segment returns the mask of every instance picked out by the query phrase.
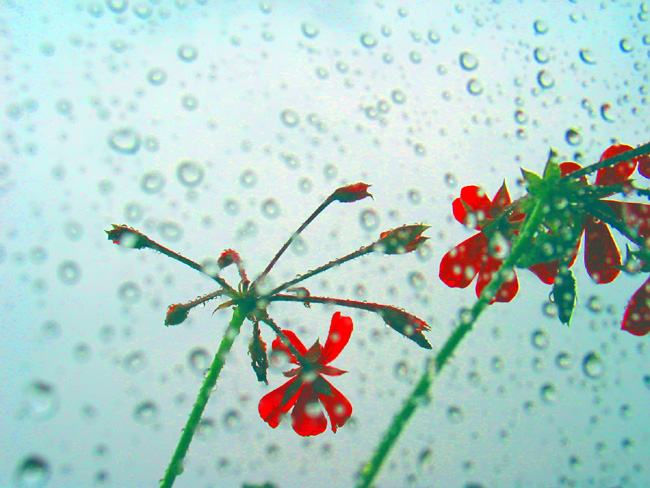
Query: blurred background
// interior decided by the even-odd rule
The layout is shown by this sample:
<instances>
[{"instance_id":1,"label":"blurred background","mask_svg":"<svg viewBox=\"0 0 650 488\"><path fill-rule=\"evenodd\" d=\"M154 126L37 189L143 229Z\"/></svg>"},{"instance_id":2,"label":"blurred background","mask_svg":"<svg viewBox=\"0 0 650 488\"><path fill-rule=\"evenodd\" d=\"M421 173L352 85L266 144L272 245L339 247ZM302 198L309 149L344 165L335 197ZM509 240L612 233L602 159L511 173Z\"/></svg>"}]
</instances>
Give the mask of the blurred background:
<instances>
[{"instance_id":1,"label":"blurred background","mask_svg":"<svg viewBox=\"0 0 650 488\"><path fill-rule=\"evenodd\" d=\"M183 325L164 328L166 307L214 291L213 281L159 254L114 246L103 231L124 223L198 262L214 261L226 247L239 251L252 278L261 271L290 234L336 187L359 181L371 183L374 200L332 205L283 256L270 277L275 285L376 240L381 232L407 223L429 223L427 247L403 256L369 255L303 283L315 295L366 300L402 307L432 324L427 337L436 350L452 330L460 309L474 303L475 288L449 289L438 279L439 261L448 250L474 233L452 219L451 202L465 185L481 185L491 198L505 179L514 198L522 195L520 167L541 173L551 147L565 160L594 163L613 141L636 145L649 141L650 4L636 1L457 1L359 1L73 0L58 2L0 1L0 321L1 487L157 487L231 313L215 310L216 301L194 310ZM509 487L650 487L649 354L648 341L619 330L625 305L646 277L622 275L612 284L595 286L584 271L582 252L574 268L579 294L571 328L561 325L548 298L551 289L526 270L519 270L520 291L511 303L491 306L436 383L430 403L419 410L394 449L376 486L474 488ZM429 353L388 328L377 315L339 308L275 303L268 310L280 326L296 331L306 345L325 339L333 311L354 318L352 341L332 365L350 372L331 381L351 401L355 412L346 427L311 438L296 436L287 418L274 431L258 416L258 399L285 381L280 368L269 371L269 387L257 382L246 350L252 327L246 322L223 371L176 487L235 487L268 482L283 488L349 486L421 373ZM229 267L221 275L235 286L239 277ZM264 328L263 336L269 345L274 335Z\"/></svg>"}]
</instances>

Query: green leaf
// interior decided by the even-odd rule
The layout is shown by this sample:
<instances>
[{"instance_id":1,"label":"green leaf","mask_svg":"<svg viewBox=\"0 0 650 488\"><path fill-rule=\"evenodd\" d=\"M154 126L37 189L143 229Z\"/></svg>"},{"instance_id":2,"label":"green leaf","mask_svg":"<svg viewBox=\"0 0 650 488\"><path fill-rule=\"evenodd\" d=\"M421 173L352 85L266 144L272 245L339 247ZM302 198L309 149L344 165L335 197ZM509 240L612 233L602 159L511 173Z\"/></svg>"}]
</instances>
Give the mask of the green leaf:
<instances>
[{"instance_id":1,"label":"green leaf","mask_svg":"<svg viewBox=\"0 0 650 488\"><path fill-rule=\"evenodd\" d=\"M576 282L571 270L565 265L560 267L553 286L552 293L552 298L558 309L558 316L561 322L566 325L570 325L570 321L576 302Z\"/></svg>"},{"instance_id":2,"label":"green leaf","mask_svg":"<svg viewBox=\"0 0 650 488\"><path fill-rule=\"evenodd\" d=\"M532 195L538 195L544 185L543 180L539 175L530 171L521 168L522 175L524 179L524 183L528 192Z\"/></svg>"},{"instance_id":3,"label":"green leaf","mask_svg":"<svg viewBox=\"0 0 650 488\"><path fill-rule=\"evenodd\" d=\"M544 170L544 174L543 176L544 180L548 183L556 183L560 181L561 175L561 171L558 165L553 158L549 158Z\"/></svg>"}]
</instances>

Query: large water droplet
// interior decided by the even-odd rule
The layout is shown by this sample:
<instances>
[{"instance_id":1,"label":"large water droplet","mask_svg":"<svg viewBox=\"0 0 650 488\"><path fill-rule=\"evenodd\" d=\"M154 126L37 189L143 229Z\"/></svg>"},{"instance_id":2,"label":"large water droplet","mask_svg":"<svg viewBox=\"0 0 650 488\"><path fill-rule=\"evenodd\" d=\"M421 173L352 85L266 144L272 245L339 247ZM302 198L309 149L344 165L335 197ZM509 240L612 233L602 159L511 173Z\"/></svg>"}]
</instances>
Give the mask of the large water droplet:
<instances>
[{"instance_id":1,"label":"large water droplet","mask_svg":"<svg viewBox=\"0 0 650 488\"><path fill-rule=\"evenodd\" d=\"M478 67L479 63L478 59L473 53L469 52L462 52L459 58L460 66L464 69L469 71L474 70Z\"/></svg>"},{"instance_id":2,"label":"large water droplet","mask_svg":"<svg viewBox=\"0 0 650 488\"><path fill-rule=\"evenodd\" d=\"M603 376L605 372L605 366L602 360L599 355L594 352L590 352L583 358L582 367L584 374L588 377L592 379L597 379Z\"/></svg>"},{"instance_id":3,"label":"large water droplet","mask_svg":"<svg viewBox=\"0 0 650 488\"><path fill-rule=\"evenodd\" d=\"M176 173L178 179L184 186L192 188L198 186L203 181L204 175L204 170L198 162L192 161L182 161L177 167Z\"/></svg>"},{"instance_id":4,"label":"large water droplet","mask_svg":"<svg viewBox=\"0 0 650 488\"><path fill-rule=\"evenodd\" d=\"M42 457L38 455L30 455L21 461L15 472L15 482L16 488L41 488L46 486L51 477L51 469L48 462Z\"/></svg>"},{"instance_id":5,"label":"large water droplet","mask_svg":"<svg viewBox=\"0 0 650 488\"><path fill-rule=\"evenodd\" d=\"M380 218L376 210L372 209L366 209L361 212L360 219L361 226L364 230L368 231L372 231L376 230L379 226Z\"/></svg>"},{"instance_id":6,"label":"large water droplet","mask_svg":"<svg viewBox=\"0 0 650 488\"><path fill-rule=\"evenodd\" d=\"M32 419L41 421L50 419L55 415L58 410L59 404L59 398L53 385L42 381L34 381L25 389L25 400L26 414Z\"/></svg>"},{"instance_id":7,"label":"large water droplet","mask_svg":"<svg viewBox=\"0 0 650 488\"><path fill-rule=\"evenodd\" d=\"M137 153L141 145L141 137L134 129L127 127L119 128L110 133L107 140L110 148L119 153L131 155Z\"/></svg>"},{"instance_id":8,"label":"large water droplet","mask_svg":"<svg viewBox=\"0 0 650 488\"><path fill-rule=\"evenodd\" d=\"M298 113L290 109L285 109L280 113L280 118L283 124L287 127L291 128L295 127L299 124L300 120Z\"/></svg>"},{"instance_id":9,"label":"large water droplet","mask_svg":"<svg viewBox=\"0 0 650 488\"><path fill-rule=\"evenodd\" d=\"M369 33L363 33L360 37L360 41L362 46L366 48L372 48L376 46L378 42L376 38L373 34Z\"/></svg>"}]
</instances>

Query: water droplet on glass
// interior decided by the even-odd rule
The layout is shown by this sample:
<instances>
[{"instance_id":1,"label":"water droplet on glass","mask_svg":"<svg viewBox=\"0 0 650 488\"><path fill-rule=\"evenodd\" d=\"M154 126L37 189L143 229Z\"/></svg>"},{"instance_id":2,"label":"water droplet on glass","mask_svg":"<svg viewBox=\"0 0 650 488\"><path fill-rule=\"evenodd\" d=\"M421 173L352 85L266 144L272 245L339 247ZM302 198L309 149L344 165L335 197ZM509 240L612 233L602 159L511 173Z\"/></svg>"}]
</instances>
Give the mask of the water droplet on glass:
<instances>
[{"instance_id":1,"label":"water droplet on glass","mask_svg":"<svg viewBox=\"0 0 650 488\"><path fill-rule=\"evenodd\" d=\"M42 488L47 485L51 477L51 469L49 463L42 457L38 455L30 455L22 460L16 469L15 474L15 484L16 488Z\"/></svg>"},{"instance_id":2,"label":"water droplet on glass","mask_svg":"<svg viewBox=\"0 0 650 488\"><path fill-rule=\"evenodd\" d=\"M615 120L612 109L611 104L607 103L603 103L605 104L602 104L600 109L601 117L605 120L609 122L614 122Z\"/></svg>"},{"instance_id":3,"label":"water droplet on glass","mask_svg":"<svg viewBox=\"0 0 650 488\"><path fill-rule=\"evenodd\" d=\"M583 48L582 50L581 48L579 54L582 61L587 64L592 65L596 64L596 61L591 50L587 48Z\"/></svg>"},{"instance_id":4,"label":"water droplet on glass","mask_svg":"<svg viewBox=\"0 0 650 488\"><path fill-rule=\"evenodd\" d=\"M401 381L408 381L412 375L411 369L406 361L400 361L395 364L394 369L394 374L397 379Z\"/></svg>"},{"instance_id":5,"label":"water droplet on glass","mask_svg":"<svg viewBox=\"0 0 650 488\"><path fill-rule=\"evenodd\" d=\"M263 201L261 207L262 214L269 219L273 219L277 218L280 214L280 209L279 205L275 199L270 198Z\"/></svg>"},{"instance_id":6,"label":"water droplet on glass","mask_svg":"<svg viewBox=\"0 0 650 488\"><path fill-rule=\"evenodd\" d=\"M56 413L60 404L58 396L53 385L42 381L34 381L25 389L25 402L26 412L29 417L35 420L43 421L52 418Z\"/></svg>"},{"instance_id":7,"label":"water droplet on glass","mask_svg":"<svg viewBox=\"0 0 650 488\"><path fill-rule=\"evenodd\" d=\"M243 172L240 176L239 180L241 185L246 188L252 188L256 185L257 181L257 175L253 170L249 169Z\"/></svg>"},{"instance_id":8,"label":"water droplet on glass","mask_svg":"<svg viewBox=\"0 0 650 488\"><path fill-rule=\"evenodd\" d=\"M557 390L554 385L550 383L545 383L540 389L540 396L543 402L550 404L555 403L557 399Z\"/></svg>"},{"instance_id":9,"label":"water droplet on glass","mask_svg":"<svg viewBox=\"0 0 650 488\"><path fill-rule=\"evenodd\" d=\"M532 335L531 341L533 346L538 349L544 349L548 347L549 343L549 339L548 335L545 331L537 329L539 330L534 331Z\"/></svg>"},{"instance_id":10,"label":"water droplet on glass","mask_svg":"<svg viewBox=\"0 0 650 488\"><path fill-rule=\"evenodd\" d=\"M81 276L81 269L79 265L74 261L70 260L65 260L59 265L58 270L58 277L64 284L69 285L75 285L80 280Z\"/></svg>"},{"instance_id":11,"label":"water droplet on glass","mask_svg":"<svg viewBox=\"0 0 650 488\"><path fill-rule=\"evenodd\" d=\"M68 220L64 225L63 231L67 238L68 238L72 241L77 241L81 239L83 235L83 228L82 224L75 220Z\"/></svg>"},{"instance_id":12,"label":"water droplet on glass","mask_svg":"<svg viewBox=\"0 0 650 488\"><path fill-rule=\"evenodd\" d=\"M314 185L311 179L307 177L301 177L298 183L298 186L299 190L303 193L308 193L312 191Z\"/></svg>"},{"instance_id":13,"label":"water droplet on glass","mask_svg":"<svg viewBox=\"0 0 650 488\"><path fill-rule=\"evenodd\" d=\"M599 296L595 295L592 295L588 298L587 303L587 307L591 312L598 313L602 311L602 302Z\"/></svg>"},{"instance_id":14,"label":"water droplet on glass","mask_svg":"<svg viewBox=\"0 0 650 488\"><path fill-rule=\"evenodd\" d=\"M283 124L287 127L291 128L295 127L299 124L300 120L299 115L294 111L290 109L284 109L280 114L280 118Z\"/></svg>"},{"instance_id":15,"label":"water droplet on glass","mask_svg":"<svg viewBox=\"0 0 650 488\"><path fill-rule=\"evenodd\" d=\"M146 365L146 357L144 351L135 351L126 355L123 362L124 368L130 373L136 373L144 369Z\"/></svg>"},{"instance_id":16,"label":"water droplet on glass","mask_svg":"<svg viewBox=\"0 0 650 488\"><path fill-rule=\"evenodd\" d=\"M183 234L182 227L176 222L167 220L160 223L158 227L160 233L163 237L169 241L173 242L177 242L181 239Z\"/></svg>"},{"instance_id":17,"label":"water droplet on glass","mask_svg":"<svg viewBox=\"0 0 650 488\"><path fill-rule=\"evenodd\" d=\"M165 184L165 178L160 172L156 171L152 171L146 173L142 175L140 183L140 187L142 191L148 194L152 194L159 193L163 188Z\"/></svg>"},{"instance_id":18,"label":"water droplet on glass","mask_svg":"<svg viewBox=\"0 0 650 488\"><path fill-rule=\"evenodd\" d=\"M198 162L192 161L182 161L177 167L176 171L177 177L181 184L187 187L192 188L198 186L203 181L204 175L204 170Z\"/></svg>"},{"instance_id":19,"label":"water droplet on glass","mask_svg":"<svg viewBox=\"0 0 650 488\"><path fill-rule=\"evenodd\" d=\"M180 59L185 62L191 62L197 59L198 55L198 50L194 46L188 45L181 45L178 49L177 54Z\"/></svg>"},{"instance_id":20,"label":"water droplet on glass","mask_svg":"<svg viewBox=\"0 0 650 488\"><path fill-rule=\"evenodd\" d=\"M335 66L338 71L343 74L347 73L349 70L349 66L346 62L342 60L338 60L337 62L336 60Z\"/></svg>"},{"instance_id":21,"label":"water droplet on glass","mask_svg":"<svg viewBox=\"0 0 650 488\"><path fill-rule=\"evenodd\" d=\"M412 190L408 190L407 195L408 201L415 205L419 205L422 201L422 197L420 192L416 189L410 189Z\"/></svg>"},{"instance_id":22,"label":"water droplet on glass","mask_svg":"<svg viewBox=\"0 0 650 488\"><path fill-rule=\"evenodd\" d=\"M422 290L426 285L426 280L425 276L421 273L417 271L413 271L409 273L407 280L409 284L416 290Z\"/></svg>"},{"instance_id":23,"label":"water droplet on glass","mask_svg":"<svg viewBox=\"0 0 650 488\"><path fill-rule=\"evenodd\" d=\"M539 70L537 77L537 81L541 88L545 89L549 89L553 87L555 83L554 79L550 72L546 70Z\"/></svg>"},{"instance_id":24,"label":"water droplet on glass","mask_svg":"<svg viewBox=\"0 0 650 488\"><path fill-rule=\"evenodd\" d=\"M108 144L110 148L119 153L131 155L137 153L141 144L141 137L134 129L126 127L114 129L108 137Z\"/></svg>"},{"instance_id":25,"label":"water droplet on glass","mask_svg":"<svg viewBox=\"0 0 650 488\"><path fill-rule=\"evenodd\" d=\"M422 55L417 51L413 50L409 52L409 59L410 59L412 63L417 64L421 63L422 59Z\"/></svg>"},{"instance_id":26,"label":"water droplet on glass","mask_svg":"<svg viewBox=\"0 0 650 488\"><path fill-rule=\"evenodd\" d=\"M216 435L216 424L213 419L204 417L199 421L196 431L196 434L198 438L204 441L211 439Z\"/></svg>"},{"instance_id":27,"label":"water droplet on glass","mask_svg":"<svg viewBox=\"0 0 650 488\"><path fill-rule=\"evenodd\" d=\"M228 431L232 432L239 431L242 426L242 422L241 415L238 410L233 409L229 409L224 413L223 418L223 422L224 426Z\"/></svg>"},{"instance_id":28,"label":"water droplet on glass","mask_svg":"<svg viewBox=\"0 0 650 488\"><path fill-rule=\"evenodd\" d=\"M75 360L81 363L84 363L89 361L91 357L92 351L90 347L87 343L82 342L74 346L72 353L74 360Z\"/></svg>"},{"instance_id":29,"label":"water droplet on glass","mask_svg":"<svg viewBox=\"0 0 650 488\"><path fill-rule=\"evenodd\" d=\"M301 25L301 29L304 36L308 38L314 38L318 36L319 32L319 28L314 25L307 22L303 22Z\"/></svg>"},{"instance_id":30,"label":"water droplet on glass","mask_svg":"<svg viewBox=\"0 0 650 488\"><path fill-rule=\"evenodd\" d=\"M236 200L232 199L227 199L224 203L224 209L229 215L234 216L238 215L240 210L240 206L238 202Z\"/></svg>"},{"instance_id":31,"label":"water droplet on glass","mask_svg":"<svg viewBox=\"0 0 650 488\"><path fill-rule=\"evenodd\" d=\"M190 94L186 94L182 96L181 101L181 105L185 110L189 111L193 111L197 109L199 104L199 102L195 95Z\"/></svg>"},{"instance_id":32,"label":"water droplet on glass","mask_svg":"<svg viewBox=\"0 0 650 488\"><path fill-rule=\"evenodd\" d=\"M582 367L584 374L588 377L592 379L597 379L603 376L605 372L605 367L603 362L599 355L594 352L590 352L583 358Z\"/></svg>"},{"instance_id":33,"label":"water droplet on glass","mask_svg":"<svg viewBox=\"0 0 650 488\"><path fill-rule=\"evenodd\" d=\"M629 39L624 38L620 41L619 45L622 52L627 53L632 52L633 48L632 44Z\"/></svg>"},{"instance_id":34,"label":"water droplet on glass","mask_svg":"<svg viewBox=\"0 0 650 488\"><path fill-rule=\"evenodd\" d=\"M511 244L509 240L505 237L503 233L496 231L492 236L489 242L488 250L491 256L499 260L503 260L509 255L510 251Z\"/></svg>"},{"instance_id":35,"label":"water droplet on glass","mask_svg":"<svg viewBox=\"0 0 650 488\"><path fill-rule=\"evenodd\" d=\"M131 304L136 303L140 299L141 295L141 291L139 286L136 282L128 281L123 283L119 286L117 294L119 299L126 303Z\"/></svg>"},{"instance_id":36,"label":"water droplet on glass","mask_svg":"<svg viewBox=\"0 0 650 488\"><path fill-rule=\"evenodd\" d=\"M300 159L295 154L290 152L285 151L280 154L280 157L288 168L294 170L300 167Z\"/></svg>"},{"instance_id":37,"label":"water droplet on glass","mask_svg":"<svg viewBox=\"0 0 650 488\"><path fill-rule=\"evenodd\" d=\"M479 80L475 78L472 78L468 80L467 85L467 89L470 94L476 96L482 94L484 89L482 84Z\"/></svg>"},{"instance_id":38,"label":"water droplet on glass","mask_svg":"<svg viewBox=\"0 0 650 488\"><path fill-rule=\"evenodd\" d=\"M372 209L366 209L361 212L360 216L360 220L361 226L364 230L368 231L372 231L376 230L379 226L380 218L376 210Z\"/></svg>"},{"instance_id":39,"label":"water droplet on glass","mask_svg":"<svg viewBox=\"0 0 650 488\"><path fill-rule=\"evenodd\" d=\"M478 59L473 53L469 52L462 52L459 57L460 65L462 68L469 71L474 70L478 67L479 63Z\"/></svg>"},{"instance_id":40,"label":"water droplet on glass","mask_svg":"<svg viewBox=\"0 0 650 488\"><path fill-rule=\"evenodd\" d=\"M549 29L548 25L542 20L539 19L535 20L533 25L535 33L539 35L543 35L547 33Z\"/></svg>"},{"instance_id":41,"label":"water droplet on glass","mask_svg":"<svg viewBox=\"0 0 650 488\"><path fill-rule=\"evenodd\" d=\"M540 64L545 64L549 62L550 58L550 57L547 52L544 48L538 47L533 52L535 60Z\"/></svg>"},{"instance_id":42,"label":"water droplet on glass","mask_svg":"<svg viewBox=\"0 0 650 488\"><path fill-rule=\"evenodd\" d=\"M555 360L555 364L561 369L565 370L571 367L573 363L572 357L570 353L565 352L561 352L557 354Z\"/></svg>"},{"instance_id":43,"label":"water droplet on glass","mask_svg":"<svg viewBox=\"0 0 650 488\"><path fill-rule=\"evenodd\" d=\"M153 423L157 419L158 413L158 407L154 402L150 401L143 401L136 406L134 410L134 418L138 423L146 425Z\"/></svg>"},{"instance_id":44,"label":"water droplet on glass","mask_svg":"<svg viewBox=\"0 0 650 488\"><path fill-rule=\"evenodd\" d=\"M426 152L426 147L421 143L417 143L413 146L415 154L418 156L425 156L427 151Z\"/></svg>"},{"instance_id":45,"label":"water droplet on glass","mask_svg":"<svg viewBox=\"0 0 650 488\"><path fill-rule=\"evenodd\" d=\"M462 409L458 406L449 406L446 412L448 420L453 424L457 424L461 423L464 419L464 413Z\"/></svg>"},{"instance_id":46,"label":"water droplet on glass","mask_svg":"<svg viewBox=\"0 0 650 488\"><path fill-rule=\"evenodd\" d=\"M565 135L565 140L566 138L567 143L573 146L577 146L581 144L582 140L582 136L580 132L576 129L575 128L572 128L568 129Z\"/></svg>"},{"instance_id":47,"label":"water droplet on glass","mask_svg":"<svg viewBox=\"0 0 650 488\"><path fill-rule=\"evenodd\" d=\"M188 355L188 363L192 372L198 375L203 376L204 372L210 365L211 358L208 351L203 348L197 347L190 351Z\"/></svg>"},{"instance_id":48,"label":"water droplet on glass","mask_svg":"<svg viewBox=\"0 0 650 488\"><path fill-rule=\"evenodd\" d=\"M429 41L433 44L437 44L439 43L441 39L439 33L433 29L430 29L427 34L427 37Z\"/></svg>"},{"instance_id":49,"label":"water droplet on glass","mask_svg":"<svg viewBox=\"0 0 650 488\"><path fill-rule=\"evenodd\" d=\"M391 98L393 102L399 105L404 104L406 101L406 95L402 90L398 89L394 89L391 93Z\"/></svg>"},{"instance_id":50,"label":"water droplet on glass","mask_svg":"<svg viewBox=\"0 0 650 488\"><path fill-rule=\"evenodd\" d=\"M155 67L150 69L147 73L147 80L151 85L155 86L159 86L165 83L167 79L167 72L163 68Z\"/></svg>"},{"instance_id":51,"label":"water droplet on glass","mask_svg":"<svg viewBox=\"0 0 650 488\"><path fill-rule=\"evenodd\" d=\"M363 33L360 37L360 41L362 46L366 48L372 48L376 46L378 42L376 38L373 34L369 33Z\"/></svg>"}]
</instances>

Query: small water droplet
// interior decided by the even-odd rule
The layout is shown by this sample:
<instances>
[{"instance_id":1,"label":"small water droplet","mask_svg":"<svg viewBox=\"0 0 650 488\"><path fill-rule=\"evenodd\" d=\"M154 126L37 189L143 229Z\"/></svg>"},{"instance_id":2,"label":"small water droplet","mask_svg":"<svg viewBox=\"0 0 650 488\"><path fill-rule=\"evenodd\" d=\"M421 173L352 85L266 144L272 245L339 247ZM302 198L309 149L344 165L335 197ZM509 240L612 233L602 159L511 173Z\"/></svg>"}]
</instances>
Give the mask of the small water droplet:
<instances>
[{"instance_id":1,"label":"small water droplet","mask_svg":"<svg viewBox=\"0 0 650 488\"><path fill-rule=\"evenodd\" d=\"M366 32L361 35L360 38L361 45L366 48L371 48L375 47L378 43L377 39L376 38L373 34L369 33Z\"/></svg>"},{"instance_id":2,"label":"small water droplet","mask_svg":"<svg viewBox=\"0 0 650 488\"><path fill-rule=\"evenodd\" d=\"M583 48L582 50L581 48L579 54L582 61L587 64L592 65L596 64L596 61L594 56L591 50L587 48Z\"/></svg>"},{"instance_id":3,"label":"small water droplet","mask_svg":"<svg viewBox=\"0 0 650 488\"><path fill-rule=\"evenodd\" d=\"M136 373L142 370L146 367L146 357L144 351L135 351L126 355L123 362L124 368L130 373Z\"/></svg>"},{"instance_id":4,"label":"small water droplet","mask_svg":"<svg viewBox=\"0 0 650 488\"><path fill-rule=\"evenodd\" d=\"M217 429L215 421L211 418L203 417L199 422L197 426L196 433L198 438L204 441L212 439L216 434Z\"/></svg>"},{"instance_id":5,"label":"small water droplet","mask_svg":"<svg viewBox=\"0 0 650 488\"><path fill-rule=\"evenodd\" d=\"M169 241L173 242L177 242L181 239L183 234L182 227L176 222L167 220L160 223L158 227L160 233L163 237Z\"/></svg>"},{"instance_id":6,"label":"small water droplet","mask_svg":"<svg viewBox=\"0 0 650 488\"><path fill-rule=\"evenodd\" d=\"M35 381L28 385L25 391L25 400L26 414L32 419L40 421L48 420L54 416L58 410L60 402L59 398L53 385L49 383L41 381Z\"/></svg>"},{"instance_id":7,"label":"small water droplet","mask_svg":"<svg viewBox=\"0 0 650 488\"><path fill-rule=\"evenodd\" d=\"M198 186L203 181L204 175L204 170L198 162L186 160L181 162L177 167L176 172L177 177L181 184L187 187L192 188Z\"/></svg>"},{"instance_id":8,"label":"small water droplet","mask_svg":"<svg viewBox=\"0 0 650 488\"><path fill-rule=\"evenodd\" d=\"M366 209L361 212L360 216L360 220L361 226L364 230L369 231L374 231L379 227L380 219L379 215L376 210L372 209Z\"/></svg>"},{"instance_id":9,"label":"small water droplet","mask_svg":"<svg viewBox=\"0 0 650 488\"><path fill-rule=\"evenodd\" d=\"M316 26L312 24L307 22L303 22L301 25L301 29L304 36L308 38L314 38L318 36L319 32L319 28Z\"/></svg>"},{"instance_id":10,"label":"small water droplet","mask_svg":"<svg viewBox=\"0 0 650 488\"><path fill-rule=\"evenodd\" d=\"M545 89L549 89L553 87L555 83L554 79L550 72L546 70L539 70L537 77L537 81L541 88Z\"/></svg>"},{"instance_id":11,"label":"small water droplet","mask_svg":"<svg viewBox=\"0 0 650 488\"><path fill-rule=\"evenodd\" d=\"M253 188L256 184L258 179L256 174L253 170L249 169L243 172L240 176L239 180L241 185L246 188Z\"/></svg>"},{"instance_id":12,"label":"small water droplet","mask_svg":"<svg viewBox=\"0 0 650 488\"><path fill-rule=\"evenodd\" d=\"M136 406L134 410L134 418L138 423L146 425L153 423L157 419L158 413L158 407L154 402L150 401L143 401Z\"/></svg>"},{"instance_id":13,"label":"small water droplet","mask_svg":"<svg viewBox=\"0 0 650 488\"><path fill-rule=\"evenodd\" d=\"M15 474L15 484L17 488L41 488L47 485L51 477L51 469L49 463L42 457L38 455L30 455L22 460L16 469Z\"/></svg>"},{"instance_id":14,"label":"small water droplet","mask_svg":"<svg viewBox=\"0 0 650 488\"><path fill-rule=\"evenodd\" d=\"M140 182L140 187L143 192L148 194L152 194L159 193L163 188L165 184L165 178L160 172L156 171L152 171L146 173L142 175Z\"/></svg>"},{"instance_id":15,"label":"small water droplet","mask_svg":"<svg viewBox=\"0 0 650 488\"><path fill-rule=\"evenodd\" d=\"M543 35L547 33L549 31L549 27L545 21L538 19L534 21L533 25L535 33L539 35Z\"/></svg>"},{"instance_id":16,"label":"small water droplet","mask_svg":"<svg viewBox=\"0 0 650 488\"><path fill-rule=\"evenodd\" d=\"M74 261L70 260L65 260L59 265L58 270L58 276L62 283L69 285L74 285L78 283L81 277L81 269L79 265Z\"/></svg>"},{"instance_id":17,"label":"small water droplet","mask_svg":"<svg viewBox=\"0 0 650 488\"><path fill-rule=\"evenodd\" d=\"M479 63L478 59L473 53L469 52L462 52L459 57L460 66L464 69L470 71L474 70L478 67Z\"/></svg>"},{"instance_id":18,"label":"small water droplet","mask_svg":"<svg viewBox=\"0 0 650 488\"><path fill-rule=\"evenodd\" d=\"M532 335L531 341L533 346L538 349L546 349L549 344L549 339L548 334L543 330L539 329L534 331Z\"/></svg>"},{"instance_id":19,"label":"small water droplet","mask_svg":"<svg viewBox=\"0 0 650 488\"><path fill-rule=\"evenodd\" d=\"M582 142L582 136L578 129L574 128L569 128L566 133L565 136L567 143L573 146L577 146L581 144Z\"/></svg>"},{"instance_id":20,"label":"small water droplet","mask_svg":"<svg viewBox=\"0 0 650 488\"><path fill-rule=\"evenodd\" d=\"M160 86L166 82L168 76L166 71L162 68L158 67L155 67L150 69L147 73L147 80L151 85L156 86Z\"/></svg>"},{"instance_id":21,"label":"small water droplet","mask_svg":"<svg viewBox=\"0 0 650 488\"><path fill-rule=\"evenodd\" d=\"M600 378L604 375L605 371L605 367L604 363L598 354L594 352L590 352L583 357L582 368L584 374L588 377L592 379L596 379Z\"/></svg>"},{"instance_id":22,"label":"small water droplet","mask_svg":"<svg viewBox=\"0 0 650 488\"><path fill-rule=\"evenodd\" d=\"M536 61L540 64L545 64L549 62L550 58L549 54L547 52L544 48L539 47L534 49L533 54Z\"/></svg>"},{"instance_id":23,"label":"small water droplet","mask_svg":"<svg viewBox=\"0 0 650 488\"><path fill-rule=\"evenodd\" d=\"M602 302L599 296L595 295L592 295L588 298L587 303L587 307L591 312L598 313L602 311Z\"/></svg>"},{"instance_id":24,"label":"small water droplet","mask_svg":"<svg viewBox=\"0 0 650 488\"><path fill-rule=\"evenodd\" d=\"M558 368L565 370L571 367L573 363L573 360L571 354L567 352L559 352L555 359L555 363Z\"/></svg>"},{"instance_id":25,"label":"small water droplet","mask_svg":"<svg viewBox=\"0 0 650 488\"><path fill-rule=\"evenodd\" d=\"M181 97L181 105L185 110L189 111L193 111L197 109L199 105L198 99L195 95L191 94L186 94Z\"/></svg>"},{"instance_id":26,"label":"small water droplet","mask_svg":"<svg viewBox=\"0 0 650 488\"><path fill-rule=\"evenodd\" d=\"M628 39L624 38L620 41L619 45L622 52L627 53L632 52L633 48L631 41Z\"/></svg>"},{"instance_id":27,"label":"small water droplet","mask_svg":"<svg viewBox=\"0 0 650 488\"><path fill-rule=\"evenodd\" d=\"M270 198L263 201L261 207L262 214L269 219L273 219L277 218L280 214L280 209L279 205L275 199Z\"/></svg>"},{"instance_id":28,"label":"small water droplet","mask_svg":"<svg viewBox=\"0 0 650 488\"><path fill-rule=\"evenodd\" d=\"M192 62L197 59L198 55L198 50L193 46L185 44L186 45L181 45L178 49L177 54L180 59L185 62Z\"/></svg>"},{"instance_id":29,"label":"small water droplet","mask_svg":"<svg viewBox=\"0 0 650 488\"><path fill-rule=\"evenodd\" d=\"M132 281L128 281L123 283L119 286L117 294L119 299L126 303L131 304L136 303L140 299L141 293L140 286L136 283Z\"/></svg>"},{"instance_id":30,"label":"small water droplet","mask_svg":"<svg viewBox=\"0 0 650 488\"><path fill-rule=\"evenodd\" d=\"M234 216L238 215L240 210L240 206L239 204L236 200L232 199L228 199L224 201L224 209L229 215Z\"/></svg>"},{"instance_id":31,"label":"small water droplet","mask_svg":"<svg viewBox=\"0 0 650 488\"><path fill-rule=\"evenodd\" d=\"M557 390L555 386L551 383L545 383L540 389L540 396L542 401L548 404L554 404L557 400Z\"/></svg>"},{"instance_id":32,"label":"small water droplet","mask_svg":"<svg viewBox=\"0 0 650 488\"><path fill-rule=\"evenodd\" d=\"M199 347L192 349L188 355L188 363L192 372L198 375L202 376L206 370L210 365L210 357L209 353L206 349Z\"/></svg>"},{"instance_id":33,"label":"small water droplet","mask_svg":"<svg viewBox=\"0 0 650 488\"><path fill-rule=\"evenodd\" d=\"M141 145L141 137L133 128L126 127L116 129L110 133L107 140L110 148L119 153L131 155L137 153Z\"/></svg>"},{"instance_id":34,"label":"small water droplet","mask_svg":"<svg viewBox=\"0 0 650 488\"><path fill-rule=\"evenodd\" d=\"M239 431L242 427L242 420L241 415L239 411L235 409L229 409L224 413L223 418L223 422L224 426L228 431L233 432Z\"/></svg>"},{"instance_id":35,"label":"small water droplet","mask_svg":"<svg viewBox=\"0 0 650 488\"><path fill-rule=\"evenodd\" d=\"M484 90L482 83L477 79L476 78L472 78L468 80L467 84L467 88L468 92L472 95L477 96L482 94Z\"/></svg>"},{"instance_id":36,"label":"small water droplet","mask_svg":"<svg viewBox=\"0 0 650 488\"><path fill-rule=\"evenodd\" d=\"M300 122L300 118L298 114L294 111L290 109L284 109L280 114L280 118L282 123L287 127L292 128L297 126Z\"/></svg>"},{"instance_id":37,"label":"small water droplet","mask_svg":"<svg viewBox=\"0 0 650 488\"><path fill-rule=\"evenodd\" d=\"M433 44L437 44L440 42L441 38L439 34L436 30L432 29L430 29L427 34L427 37L429 41Z\"/></svg>"},{"instance_id":38,"label":"small water droplet","mask_svg":"<svg viewBox=\"0 0 650 488\"><path fill-rule=\"evenodd\" d=\"M394 89L391 93L391 98L393 102L399 105L404 104L406 101L406 95L402 90L398 89Z\"/></svg>"},{"instance_id":39,"label":"small water droplet","mask_svg":"<svg viewBox=\"0 0 650 488\"><path fill-rule=\"evenodd\" d=\"M413 271L409 273L407 280L409 284L416 290L422 290L426 285L426 280L425 276L421 273L417 271Z\"/></svg>"},{"instance_id":40,"label":"small water droplet","mask_svg":"<svg viewBox=\"0 0 650 488\"><path fill-rule=\"evenodd\" d=\"M448 420L453 424L457 424L461 423L464 419L464 413L460 406L449 406L446 412Z\"/></svg>"}]
</instances>

